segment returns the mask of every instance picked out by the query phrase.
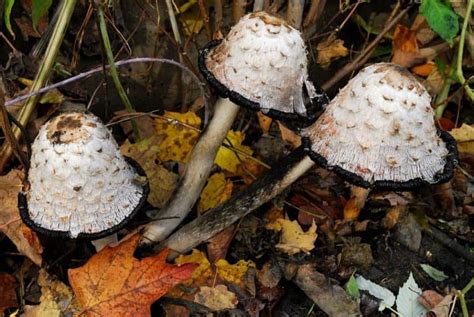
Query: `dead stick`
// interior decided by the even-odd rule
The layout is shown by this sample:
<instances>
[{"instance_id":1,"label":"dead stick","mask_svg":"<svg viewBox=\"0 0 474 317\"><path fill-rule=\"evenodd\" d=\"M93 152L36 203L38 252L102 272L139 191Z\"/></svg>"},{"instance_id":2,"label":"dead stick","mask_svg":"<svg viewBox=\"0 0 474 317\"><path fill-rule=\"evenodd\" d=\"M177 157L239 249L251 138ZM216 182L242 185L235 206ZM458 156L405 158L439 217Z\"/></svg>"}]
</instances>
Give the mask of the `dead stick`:
<instances>
[{"instance_id":1,"label":"dead stick","mask_svg":"<svg viewBox=\"0 0 474 317\"><path fill-rule=\"evenodd\" d=\"M363 66L370 57L372 52L376 47L380 41L384 38L385 34L389 32L403 17L407 13L411 7L411 5L400 11L392 20L362 52L358 57L351 62L347 64L335 74L332 78L322 85L323 90L327 90L335 84L344 77L353 71L358 69Z\"/></svg>"},{"instance_id":2,"label":"dead stick","mask_svg":"<svg viewBox=\"0 0 474 317\"><path fill-rule=\"evenodd\" d=\"M303 149L299 148L280 162L271 170L267 172L260 177L246 189L235 195L231 199L215 208L207 212L202 216L187 224L160 244L154 247L154 252L167 247L179 253L184 253L215 235L235 222L270 200L280 193L291 184L312 167L314 163L309 157L305 155ZM172 251L170 258L176 257L177 253Z\"/></svg>"}]
</instances>

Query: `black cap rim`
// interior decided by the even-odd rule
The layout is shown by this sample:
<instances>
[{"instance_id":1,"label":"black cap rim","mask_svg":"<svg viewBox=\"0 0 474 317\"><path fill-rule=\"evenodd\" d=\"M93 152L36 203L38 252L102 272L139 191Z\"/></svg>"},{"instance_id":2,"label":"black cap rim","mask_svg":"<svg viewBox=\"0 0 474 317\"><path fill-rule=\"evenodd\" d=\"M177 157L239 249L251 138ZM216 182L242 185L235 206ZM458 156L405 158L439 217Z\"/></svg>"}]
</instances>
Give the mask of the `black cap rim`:
<instances>
[{"instance_id":1,"label":"black cap rim","mask_svg":"<svg viewBox=\"0 0 474 317\"><path fill-rule=\"evenodd\" d=\"M458 154L456 142L450 134L444 131L438 130L440 138L445 142L447 150L449 152L446 158L446 163L444 167L443 172L438 174L434 183L430 183L420 178L416 178L408 181L399 182L390 180L379 180L372 183L365 180L360 176L337 165L329 165L326 158L318 153L312 151L311 146L311 140L307 137L302 137L302 144L309 157L319 165L324 168L334 172L339 176L348 182L354 185L365 188L375 188L380 190L395 191L412 191L424 185L434 185L448 182L453 176L455 167L458 161Z\"/></svg>"},{"instance_id":2,"label":"black cap rim","mask_svg":"<svg viewBox=\"0 0 474 317\"><path fill-rule=\"evenodd\" d=\"M26 194L24 191L20 191L18 195L18 206L20 213L20 215L24 223L33 230L45 236L56 238L63 238L71 240L92 240L101 238L115 233L126 226L142 208L146 201L150 190L149 184L148 182L142 186L143 190L142 196L134 210L119 223L111 228L99 232L89 233L80 233L76 238L72 238L69 231L50 230L42 227L36 223L30 218L28 210L28 204ZM126 161L134 168L138 175L146 177L146 174L141 166L134 160L125 156Z\"/></svg>"}]
</instances>

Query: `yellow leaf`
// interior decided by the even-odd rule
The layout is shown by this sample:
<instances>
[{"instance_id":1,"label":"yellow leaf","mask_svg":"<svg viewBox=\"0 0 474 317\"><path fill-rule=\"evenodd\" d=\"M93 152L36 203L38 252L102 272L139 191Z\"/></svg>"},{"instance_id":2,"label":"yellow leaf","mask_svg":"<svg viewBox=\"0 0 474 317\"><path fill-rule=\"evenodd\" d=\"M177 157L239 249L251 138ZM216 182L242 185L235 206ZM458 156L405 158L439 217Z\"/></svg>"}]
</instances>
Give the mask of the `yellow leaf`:
<instances>
[{"instance_id":1,"label":"yellow leaf","mask_svg":"<svg viewBox=\"0 0 474 317\"><path fill-rule=\"evenodd\" d=\"M200 250L193 249L191 254L187 255L180 255L175 261L176 265L180 265L188 263L194 263L199 265L194 271L192 275L191 279L196 279L207 274L212 273L211 265L209 261L206 257L203 252L199 251Z\"/></svg>"},{"instance_id":2,"label":"yellow leaf","mask_svg":"<svg viewBox=\"0 0 474 317\"><path fill-rule=\"evenodd\" d=\"M150 192L147 199L150 204L161 209L171 196L177 186L178 176L174 173L170 172L162 166L159 159L160 147L163 137L156 135L150 137L134 144L131 144L127 139L120 148L122 154L131 158L138 162L145 172L147 176L150 186Z\"/></svg>"},{"instance_id":3,"label":"yellow leaf","mask_svg":"<svg viewBox=\"0 0 474 317\"><path fill-rule=\"evenodd\" d=\"M457 128L450 131L450 133L457 142L457 146L459 151L471 154L474 154L474 126L470 125L464 124L459 128Z\"/></svg>"},{"instance_id":4,"label":"yellow leaf","mask_svg":"<svg viewBox=\"0 0 474 317\"><path fill-rule=\"evenodd\" d=\"M300 252L309 253L314 247L314 243L317 237L316 229L317 229L314 219L312 224L308 231L304 232L299 224L296 220L292 221L285 219L280 218L273 223L266 226L267 229L269 229L282 232L280 239L279 244L276 245L277 249L281 250L289 255L293 255Z\"/></svg>"},{"instance_id":5,"label":"yellow leaf","mask_svg":"<svg viewBox=\"0 0 474 317\"><path fill-rule=\"evenodd\" d=\"M254 262L249 260L250 261L240 260L234 264L230 264L224 259L219 259L215 264L219 276L228 282L234 284L241 286L239 287L244 287L244 282L245 276L249 268L255 268L256 266Z\"/></svg>"},{"instance_id":6,"label":"yellow leaf","mask_svg":"<svg viewBox=\"0 0 474 317\"><path fill-rule=\"evenodd\" d=\"M221 284L214 287L202 286L201 285L200 290L195 296L195 302L205 306L215 311L219 311L227 309L231 309L236 308L238 301L236 295L232 292L227 289L227 286Z\"/></svg>"},{"instance_id":7,"label":"yellow leaf","mask_svg":"<svg viewBox=\"0 0 474 317\"><path fill-rule=\"evenodd\" d=\"M181 113L165 111L165 117L173 119L173 123L162 119L156 119L156 127L157 135L163 137L162 143L160 141L158 156L161 161L173 161L185 163L195 143L199 136L199 132L192 128L200 128L201 120L194 112Z\"/></svg>"},{"instance_id":8,"label":"yellow leaf","mask_svg":"<svg viewBox=\"0 0 474 317\"><path fill-rule=\"evenodd\" d=\"M214 173L208 180L206 185L201 194L200 199L198 206L198 213L201 214L207 210L213 208L229 199L232 193L233 186L232 182L226 179L224 173Z\"/></svg>"},{"instance_id":9,"label":"yellow leaf","mask_svg":"<svg viewBox=\"0 0 474 317\"><path fill-rule=\"evenodd\" d=\"M56 104L62 103L65 99L64 96L58 89L54 88L55 89L50 90L40 96L39 103L41 104L45 104L49 103ZM29 79L20 77L19 79L18 77L18 81L28 87L32 87L33 81Z\"/></svg>"},{"instance_id":10,"label":"yellow leaf","mask_svg":"<svg viewBox=\"0 0 474 317\"><path fill-rule=\"evenodd\" d=\"M348 55L348 49L344 45L344 41L335 37L337 36L333 33L327 37L324 41L320 42L317 46L318 55L317 56L317 63L324 67L328 67L331 61L338 58L343 57Z\"/></svg>"},{"instance_id":11,"label":"yellow leaf","mask_svg":"<svg viewBox=\"0 0 474 317\"><path fill-rule=\"evenodd\" d=\"M246 160L248 158L246 156L233 151L223 146L221 146L216 156L215 163L221 168L232 173L236 173L238 168L242 161ZM253 153L252 149L248 146L242 145L242 143L245 138L245 134L239 131L230 130L227 135L224 143L242 152L246 153L250 155Z\"/></svg>"}]
</instances>

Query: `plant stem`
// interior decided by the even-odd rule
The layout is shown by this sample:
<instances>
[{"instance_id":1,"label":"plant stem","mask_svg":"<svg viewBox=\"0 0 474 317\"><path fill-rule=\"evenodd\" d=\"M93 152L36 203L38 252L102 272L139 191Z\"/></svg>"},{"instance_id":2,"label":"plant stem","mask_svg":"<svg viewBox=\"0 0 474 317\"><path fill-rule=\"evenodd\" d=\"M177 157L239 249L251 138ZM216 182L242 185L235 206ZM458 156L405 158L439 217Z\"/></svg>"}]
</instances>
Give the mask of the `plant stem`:
<instances>
[{"instance_id":1,"label":"plant stem","mask_svg":"<svg viewBox=\"0 0 474 317\"><path fill-rule=\"evenodd\" d=\"M461 35L458 47L457 57L456 70L456 75L459 82L464 85L464 88L467 94L471 101L474 101L474 92L470 88L468 84L465 84L466 79L465 78L462 69L463 54L467 28L469 23L469 20L471 16L471 12L473 7L474 0L468 0L467 2L465 15L462 28Z\"/></svg>"},{"instance_id":2,"label":"plant stem","mask_svg":"<svg viewBox=\"0 0 474 317\"><path fill-rule=\"evenodd\" d=\"M36 91L45 85L49 78L57 56L61 44L65 34L75 7L76 0L66 0L62 2L62 7L60 11L58 20L45 53L45 54L34 81L31 87L31 91ZM21 125L26 125L35 108L40 96L39 95L35 95L27 99L18 116L18 120ZM2 171L12 155L12 148L10 143L6 143L0 152L0 171ZM13 132L16 139L18 140L20 135L20 131L17 127L13 127Z\"/></svg>"},{"instance_id":3,"label":"plant stem","mask_svg":"<svg viewBox=\"0 0 474 317\"><path fill-rule=\"evenodd\" d=\"M100 3L96 6L98 22L103 44L107 59L107 61L110 67L110 73L116 89L122 102L125 107L126 111L131 112L135 112L135 111L120 81L116 65L115 66L114 58L110 41L107 30L103 7L103 3ZM133 119L131 122L133 130L135 141L140 140L140 136L137 124Z\"/></svg>"},{"instance_id":4,"label":"plant stem","mask_svg":"<svg viewBox=\"0 0 474 317\"><path fill-rule=\"evenodd\" d=\"M474 285L474 278L472 278L468 284L460 291L458 295L460 302L460 304L463 314L464 317L468 317L469 315L468 309L467 306L465 299L465 296L470 290Z\"/></svg>"}]
</instances>

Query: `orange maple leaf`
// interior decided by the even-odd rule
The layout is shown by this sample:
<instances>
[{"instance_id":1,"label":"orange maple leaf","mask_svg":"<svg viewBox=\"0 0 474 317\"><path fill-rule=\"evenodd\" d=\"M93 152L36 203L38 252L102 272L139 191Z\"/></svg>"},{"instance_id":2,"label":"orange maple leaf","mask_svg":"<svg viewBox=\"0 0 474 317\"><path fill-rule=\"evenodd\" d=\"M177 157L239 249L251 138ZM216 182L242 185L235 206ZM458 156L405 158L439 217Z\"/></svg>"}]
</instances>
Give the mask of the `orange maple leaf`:
<instances>
[{"instance_id":1,"label":"orange maple leaf","mask_svg":"<svg viewBox=\"0 0 474 317\"><path fill-rule=\"evenodd\" d=\"M165 262L169 250L164 250L158 255L140 260L133 257L133 253L137 246L139 239L139 235L134 235L115 247L108 246L95 255L82 267L68 270L68 277L71 285L83 309L83 314L89 316L149 316L151 304L166 293L175 285L191 277L192 273L197 265L193 264L187 264L180 266L172 265Z\"/></svg>"}]
</instances>

